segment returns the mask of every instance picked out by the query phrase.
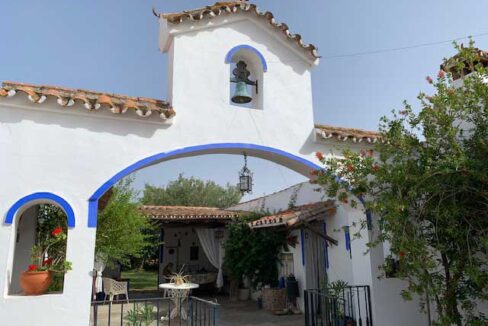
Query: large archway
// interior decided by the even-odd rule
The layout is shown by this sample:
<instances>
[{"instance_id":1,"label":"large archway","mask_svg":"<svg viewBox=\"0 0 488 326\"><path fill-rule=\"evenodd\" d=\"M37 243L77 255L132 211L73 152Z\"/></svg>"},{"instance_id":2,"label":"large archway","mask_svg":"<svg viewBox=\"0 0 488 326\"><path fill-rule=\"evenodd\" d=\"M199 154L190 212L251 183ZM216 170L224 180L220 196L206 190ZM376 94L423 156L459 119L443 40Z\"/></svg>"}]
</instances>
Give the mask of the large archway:
<instances>
[{"instance_id":1,"label":"large archway","mask_svg":"<svg viewBox=\"0 0 488 326\"><path fill-rule=\"evenodd\" d=\"M89 199L89 206L88 227L94 228L97 224L98 201L104 193L124 177L142 168L162 162L175 159L200 155L217 154L234 154L238 155L244 152L248 155L260 158L282 165L303 175L308 176L310 171L321 168L318 165L304 158L276 148L254 144L242 143L217 143L215 144L209 144L186 147L153 155L138 161L119 172L99 187L92 195Z\"/></svg>"}]
</instances>

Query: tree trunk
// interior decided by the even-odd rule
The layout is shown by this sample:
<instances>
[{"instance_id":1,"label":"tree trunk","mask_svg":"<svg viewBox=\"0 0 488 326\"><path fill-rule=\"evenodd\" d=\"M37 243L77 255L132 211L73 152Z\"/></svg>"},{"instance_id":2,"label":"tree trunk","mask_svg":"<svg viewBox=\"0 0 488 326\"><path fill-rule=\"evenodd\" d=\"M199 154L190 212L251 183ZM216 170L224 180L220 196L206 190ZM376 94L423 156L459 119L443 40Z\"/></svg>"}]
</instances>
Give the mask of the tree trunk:
<instances>
[{"instance_id":1,"label":"tree trunk","mask_svg":"<svg viewBox=\"0 0 488 326\"><path fill-rule=\"evenodd\" d=\"M445 274L445 283L446 289L444 297L445 303L445 315L448 319L451 324L453 323L458 326L462 326L462 319L458 309L457 292L457 286L458 274L454 278L451 276L450 265L447 255L444 253L441 254L442 259L442 263L444 268Z\"/></svg>"}]
</instances>

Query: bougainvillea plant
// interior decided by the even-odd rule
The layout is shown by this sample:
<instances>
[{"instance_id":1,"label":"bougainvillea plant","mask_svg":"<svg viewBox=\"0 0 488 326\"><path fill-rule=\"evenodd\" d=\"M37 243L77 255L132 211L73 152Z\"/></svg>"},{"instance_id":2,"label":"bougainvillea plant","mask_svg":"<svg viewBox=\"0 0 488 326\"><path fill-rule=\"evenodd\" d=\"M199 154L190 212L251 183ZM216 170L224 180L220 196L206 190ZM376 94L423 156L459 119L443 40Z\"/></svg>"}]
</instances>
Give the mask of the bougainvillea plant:
<instances>
[{"instance_id":1,"label":"bougainvillea plant","mask_svg":"<svg viewBox=\"0 0 488 326\"><path fill-rule=\"evenodd\" d=\"M346 150L340 156L317 154L317 158L323 163L323 169L313 172L315 180L331 195L346 204L369 210L373 217L373 232L377 233L372 247L386 241L390 243L392 257L399 261L398 268L395 275L407 281L407 285L402 294L405 299L411 299L415 294L420 298L422 310L434 306L436 311L434 325L487 325L488 321L478 308L479 303L488 299L488 75L479 52L471 42L469 48L455 45L459 53L444 63L445 72L441 70L435 78L427 77L426 81L434 87L433 95L419 94L420 109L415 109L407 103L390 118L382 117L380 124L381 140L372 150L357 152ZM465 77L454 83L452 75Z\"/></svg>"},{"instance_id":2,"label":"bougainvillea plant","mask_svg":"<svg viewBox=\"0 0 488 326\"><path fill-rule=\"evenodd\" d=\"M62 227L57 227L48 234L48 235L32 248L31 255L31 263L28 267L28 271L50 271L54 272L65 273L71 269L71 263L65 259L66 257L66 241L67 237Z\"/></svg>"}]
</instances>

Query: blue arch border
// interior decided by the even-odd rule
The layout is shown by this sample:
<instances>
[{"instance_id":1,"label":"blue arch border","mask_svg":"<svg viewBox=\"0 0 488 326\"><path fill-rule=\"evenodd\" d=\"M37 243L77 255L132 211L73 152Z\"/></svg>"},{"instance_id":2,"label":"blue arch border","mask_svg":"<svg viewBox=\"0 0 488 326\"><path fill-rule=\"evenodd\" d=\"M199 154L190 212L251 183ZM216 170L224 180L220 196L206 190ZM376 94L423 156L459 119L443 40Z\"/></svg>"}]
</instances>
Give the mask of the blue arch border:
<instances>
[{"instance_id":1,"label":"blue arch border","mask_svg":"<svg viewBox=\"0 0 488 326\"><path fill-rule=\"evenodd\" d=\"M4 223L10 225L13 221L18 210L30 202L37 200L49 200L54 202L58 204L65 212L67 216L67 224L69 228L75 227L75 217L74 212L70 204L66 200L59 196L49 192L37 192L23 197L16 202L12 206L8 211L5 219Z\"/></svg>"},{"instance_id":2,"label":"blue arch border","mask_svg":"<svg viewBox=\"0 0 488 326\"><path fill-rule=\"evenodd\" d=\"M249 45L243 44L234 47L226 54L225 59L225 63L231 63L232 61L233 56L239 51L243 49L251 51L256 54L259 58L262 64L263 70L263 72L266 72L268 68L267 63L264 57L260 51L253 47Z\"/></svg>"},{"instance_id":3,"label":"blue arch border","mask_svg":"<svg viewBox=\"0 0 488 326\"><path fill-rule=\"evenodd\" d=\"M246 143L215 143L213 144L199 145L182 148L150 156L131 165L119 172L99 187L89 199L89 204L88 227L93 228L97 226L98 205L98 201L102 195L124 177L140 169L161 161L170 159L176 156L192 153L204 152L210 150L240 149L245 150L251 150L279 156L298 163L314 170L316 169L320 169L320 166L303 158L279 149L271 147Z\"/></svg>"}]
</instances>

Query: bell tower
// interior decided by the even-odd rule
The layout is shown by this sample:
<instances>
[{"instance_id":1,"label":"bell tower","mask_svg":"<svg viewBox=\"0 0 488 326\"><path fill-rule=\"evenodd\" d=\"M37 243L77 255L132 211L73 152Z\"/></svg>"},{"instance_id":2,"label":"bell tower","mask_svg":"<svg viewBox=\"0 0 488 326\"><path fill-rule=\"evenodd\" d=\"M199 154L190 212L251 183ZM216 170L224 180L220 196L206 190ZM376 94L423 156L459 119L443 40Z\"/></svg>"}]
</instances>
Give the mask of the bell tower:
<instances>
[{"instance_id":1,"label":"bell tower","mask_svg":"<svg viewBox=\"0 0 488 326\"><path fill-rule=\"evenodd\" d=\"M267 126L289 126L294 123L313 127L313 119L311 71L320 62L316 46L302 43L300 35L291 33L286 24L277 23L272 13L260 11L255 5L244 1L216 2L207 7L176 13L157 13L160 23L160 50L168 55L168 99L178 112L175 123L180 119L194 119L196 123L204 123L219 124L235 131L254 123L254 130Z\"/></svg>"}]
</instances>

